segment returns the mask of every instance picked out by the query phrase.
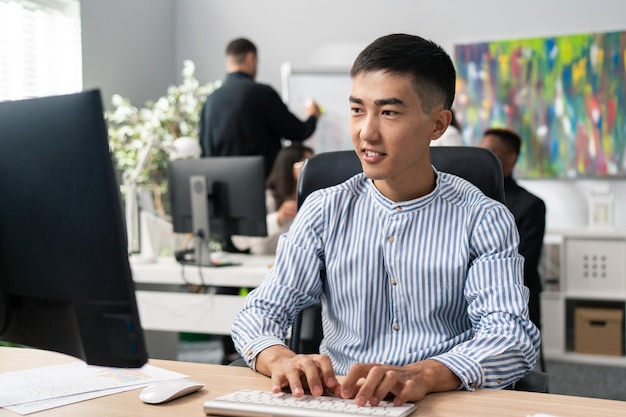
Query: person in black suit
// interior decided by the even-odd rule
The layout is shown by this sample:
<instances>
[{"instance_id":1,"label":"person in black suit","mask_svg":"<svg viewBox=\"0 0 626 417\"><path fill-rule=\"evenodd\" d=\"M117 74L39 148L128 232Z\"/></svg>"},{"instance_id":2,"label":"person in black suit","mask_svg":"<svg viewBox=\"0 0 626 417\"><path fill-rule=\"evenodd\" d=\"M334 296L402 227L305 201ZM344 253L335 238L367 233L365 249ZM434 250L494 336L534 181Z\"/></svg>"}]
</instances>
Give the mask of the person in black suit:
<instances>
[{"instance_id":1,"label":"person in black suit","mask_svg":"<svg viewBox=\"0 0 626 417\"><path fill-rule=\"evenodd\" d=\"M512 175L515 166L521 149L521 138L516 132L503 128L491 128L484 132L479 146L491 150L500 160L503 170L506 205L514 216L520 237L519 253L525 258L524 269L524 283L530 289L529 315L532 322L541 330L541 324L540 295L542 288L538 267L542 250L545 228L546 207L544 201L519 185L514 179Z\"/></svg>"},{"instance_id":2,"label":"person in black suit","mask_svg":"<svg viewBox=\"0 0 626 417\"><path fill-rule=\"evenodd\" d=\"M258 63L257 48L249 39L237 38L228 43L226 50L226 61L227 75L221 87L208 96L201 111L199 139L203 157L220 156L236 156L259 155L264 157L265 179L269 176L277 156L282 147L282 138L297 142L302 142L311 136L315 130L321 113L318 105L313 101L307 102L306 113L307 119L303 121L291 113L276 91L271 86L255 82ZM227 364L238 358L230 336L222 337L224 353L223 363ZM229 236L223 244L223 249L227 252L239 252ZM219 287L216 293L236 295L238 291L231 288Z\"/></svg>"},{"instance_id":3,"label":"person in black suit","mask_svg":"<svg viewBox=\"0 0 626 417\"><path fill-rule=\"evenodd\" d=\"M265 177L269 175L277 155L282 146L282 139L298 142L302 142L311 136L315 130L321 113L318 105L312 99L306 106L306 120L302 121L289 110L276 91L270 86L256 82L258 58L256 46L248 39L240 38L231 41L226 48L226 65L228 74L221 87L208 96L200 116L200 142L202 149L202 156L230 156L263 155L265 164Z\"/></svg>"}]
</instances>

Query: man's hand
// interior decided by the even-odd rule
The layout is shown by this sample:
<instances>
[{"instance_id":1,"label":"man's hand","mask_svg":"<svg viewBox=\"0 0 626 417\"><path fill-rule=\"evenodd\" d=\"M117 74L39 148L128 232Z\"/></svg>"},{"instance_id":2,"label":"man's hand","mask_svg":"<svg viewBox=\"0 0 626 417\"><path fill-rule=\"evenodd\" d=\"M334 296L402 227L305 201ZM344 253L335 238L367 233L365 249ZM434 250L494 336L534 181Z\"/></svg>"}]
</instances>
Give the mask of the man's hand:
<instances>
[{"instance_id":1,"label":"man's hand","mask_svg":"<svg viewBox=\"0 0 626 417\"><path fill-rule=\"evenodd\" d=\"M307 117L313 116L318 119L319 119L322 113L321 109L317 103L317 102L311 99L306 102L305 109L305 113Z\"/></svg>"},{"instance_id":2,"label":"man's hand","mask_svg":"<svg viewBox=\"0 0 626 417\"><path fill-rule=\"evenodd\" d=\"M271 377L272 383L272 391L276 393L288 387L296 398L305 394L307 388L313 396L322 396L326 390L338 394L340 386L335 375L329 356L321 354L299 355L283 346L273 346L262 351L257 357L256 367L258 371Z\"/></svg>"},{"instance_id":3,"label":"man's hand","mask_svg":"<svg viewBox=\"0 0 626 417\"><path fill-rule=\"evenodd\" d=\"M342 380L340 394L343 399L354 398L357 405L364 406L369 402L372 406L376 406L390 394L394 397L393 401L397 406L407 402L414 402L423 399L425 395L431 392L451 391L457 389L460 384L459 378L441 363L433 360L426 360L404 366L395 366L376 364L356 364L351 367L346 377Z\"/></svg>"}]
</instances>

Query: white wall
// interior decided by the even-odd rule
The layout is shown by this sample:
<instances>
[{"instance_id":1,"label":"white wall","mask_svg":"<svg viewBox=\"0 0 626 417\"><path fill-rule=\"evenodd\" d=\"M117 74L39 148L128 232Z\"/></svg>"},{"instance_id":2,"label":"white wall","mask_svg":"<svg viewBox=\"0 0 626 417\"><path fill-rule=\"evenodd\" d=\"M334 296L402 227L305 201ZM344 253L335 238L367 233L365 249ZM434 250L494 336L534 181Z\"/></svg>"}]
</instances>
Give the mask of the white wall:
<instances>
[{"instance_id":1,"label":"white wall","mask_svg":"<svg viewBox=\"0 0 626 417\"><path fill-rule=\"evenodd\" d=\"M260 59L259 79L280 87L280 62L289 61L296 67L342 66L348 68L360 50L378 36L394 32L414 33L435 40L452 54L454 44L486 40L555 35L626 29L626 2L622 0L502 0L444 0L434 1L412 0L391 0L384 2L369 0L318 0L314 1L292 0L176 0L178 32L176 50L177 59L190 58L196 62L199 74L205 82L223 77L224 71L223 57L226 44L232 38L246 36L253 40L259 49Z\"/></svg>"},{"instance_id":2,"label":"white wall","mask_svg":"<svg viewBox=\"0 0 626 417\"><path fill-rule=\"evenodd\" d=\"M111 108L111 96L117 93L129 98L134 105L141 106L148 100L154 100L163 95L169 85L176 81L176 73L182 71L182 62L176 62L175 54L174 0L81 0L82 39L83 51L83 89L100 88L106 108Z\"/></svg>"},{"instance_id":3,"label":"white wall","mask_svg":"<svg viewBox=\"0 0 626 417\"><path fill-rule=\"evenodd\" d=\"M524 180L519 183L545 201L547 208L547 226L549 230L578 229L587 227L588 221L588 206L589 196L598 181L586 180ZM622 180L604 181L609 184L610 191L614 198L613 212L615 228L626 229L626 181Z\"/></svg>"},{"instance_id":4,"label":"white wall","mask_svg":"<svg viewBox=\"0 0 626 417\"><path fill-rule=\"evenodd\" d=\"M386 2L367 0L203 0L83 0L83 34L101 41L95 47L105 44L107 51L85 55L84 80L95 83L102 79L118 92L133 97L159 97L165 88L161 83L168 72L178 79L183 59L191 59L196 63L198 79L203 83L223 78L224 74L224 48L231 38L245 36L254 41L259 49L260 61L258 79L280 89L280 64L289 61L295 69L348 69L360 50L379 35L395 32L413 33L435 40L452 54L454 44L490 40L626 30L626 0L503 0L441 0L436 2L415 0L390 0ZM556 180L523 181L526 187L544 199L548 207L548 229L581 228L587 224L587 192L593 184L588 181ZM610 187L616 198L615 210L617 226L626 229L626 181L610 181ZM170 4L174 9L172 27L167 28ZM115 38L115 48L109 50L107 39Z\"/></svg>"}]
</instances>

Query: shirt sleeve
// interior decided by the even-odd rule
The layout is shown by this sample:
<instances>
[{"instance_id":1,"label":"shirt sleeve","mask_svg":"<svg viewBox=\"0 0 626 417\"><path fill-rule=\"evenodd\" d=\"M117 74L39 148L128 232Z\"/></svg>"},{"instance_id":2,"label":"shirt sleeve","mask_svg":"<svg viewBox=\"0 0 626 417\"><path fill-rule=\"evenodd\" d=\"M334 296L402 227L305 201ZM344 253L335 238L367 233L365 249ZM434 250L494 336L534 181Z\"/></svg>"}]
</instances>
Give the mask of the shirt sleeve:
<instances>
[{"instance_id":1,"label":"shirt sleeve","mask_svg":"<svg viewBox=\"0 0 626 417\"><path fill-rule=\"evenodd\" d=\"M474 335L470 340L457 345L447 352L432 358L444 364L461 379L462 386L471 391L477 387L502 388L521 378L533 368L537 359L540 341L540 332L529 319L527 305L529 294L528 290L523 284L523 259L517 251L519 238L513 217L504 206L498 206L485 213L471 233L470 242L473 259L468 270L464 293L468 304L468 312Z\"/></svg>"},{"instance_id":2,"label":"shirt sleeve","mask_svg":"<svg viewBox=\"0 0 626 417\"><path fill-rule=\"evenodd\" d=\"M232 336L235 346L249 366L254 367L256 356L263 350L274 345L284 345L291 325L298 312L305 308L318 302L322 293L322 285L320 273L323 264L321 257L321 233L323 222L319 205L314 204L314 193L307 198L305 203L299 210L298 215L287 233L281 236L274 266L268 273L262 284L248 294L243 308L235 318L232 328Z\"/></svg>"},{"instance_id":3,"label":"shirt sleeve","mask_svg":"<svg viewBox=\"0 0 626 417\"><path fill-rule=\"evenodd\" d=\"M303 141L310 137L316 129L317 123L317 117L311 116L303 121L291 112L275 90L269 86L263 85L258 85L264 89L262 93L264 105L262 106L265 118L271 129L279 135L287 139L295 141Z\"/></svg>"}]
</instances>

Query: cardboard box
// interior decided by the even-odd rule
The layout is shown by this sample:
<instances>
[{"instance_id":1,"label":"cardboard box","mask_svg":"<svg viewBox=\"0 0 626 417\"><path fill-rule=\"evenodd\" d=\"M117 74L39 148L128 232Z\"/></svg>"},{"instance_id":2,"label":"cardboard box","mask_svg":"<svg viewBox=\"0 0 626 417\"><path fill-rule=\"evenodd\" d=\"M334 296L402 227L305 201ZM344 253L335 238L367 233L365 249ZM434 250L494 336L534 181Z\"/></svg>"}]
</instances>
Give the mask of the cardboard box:
<instances>
[{"instance_id":1,"label":"cardboard box","mask_svg":"<svg viewBox=\"0 0 626 417\"><path fill-rule=\"evenodd\" d=\"M575 352L580 353L600 354L604 355L623 356L623 310L614 308L599 308L577 307L575 310Z\"/></svg>"}]
</instances>

